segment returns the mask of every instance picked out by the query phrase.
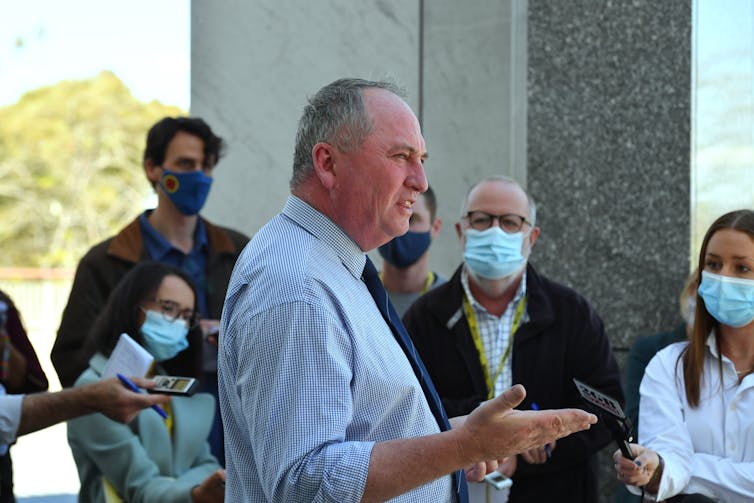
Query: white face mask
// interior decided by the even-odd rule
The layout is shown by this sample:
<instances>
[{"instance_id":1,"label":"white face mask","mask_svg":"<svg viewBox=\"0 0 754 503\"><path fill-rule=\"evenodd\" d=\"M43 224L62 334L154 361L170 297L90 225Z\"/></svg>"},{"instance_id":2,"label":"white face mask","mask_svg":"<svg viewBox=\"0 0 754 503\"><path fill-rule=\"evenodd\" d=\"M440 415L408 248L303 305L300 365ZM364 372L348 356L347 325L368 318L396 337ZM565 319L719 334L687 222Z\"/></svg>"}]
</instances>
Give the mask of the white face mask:
<instances>
[{"instance_id":1,"label":"white face mask","mask_svg":"<svg viewBox=\"0 0 754 503\"><path fill-rule=\"evenodd\" d=\"M498 227L494 226L482 231L471 229L466 229L465 234L466 239L464 255L465 262L474 274L487 279L499 280L513 275L525 267L527 257L522 254L524 236L523 232L508 234Z\"/></svg>"},{"instance_id":2,"label":"white face mask","mask_svg":"<svg viewBox=\"0 0 754 503\"><path fill-rule=\"evenodd\" d=\"M746 326L754 320L754 280L731 277L716 274L706 271L702 271L702 281L698 288L698 292L703 301L709 314L722 324L734 327Z\"/></svg>"},{"instance_id":3,"label":"white face mask","mask_svg":"<svg viewBox=\"0 0 754 503\"><path fill-rule=\"evenodd\" d=\"M146 348L154 357L159 362L171 359L189 346L187 338L189 329L185 320L179 318L171 321L165 318L162 313L152 310L145 310L145 319L140 329Z\"/></svg>"}]
</instances>

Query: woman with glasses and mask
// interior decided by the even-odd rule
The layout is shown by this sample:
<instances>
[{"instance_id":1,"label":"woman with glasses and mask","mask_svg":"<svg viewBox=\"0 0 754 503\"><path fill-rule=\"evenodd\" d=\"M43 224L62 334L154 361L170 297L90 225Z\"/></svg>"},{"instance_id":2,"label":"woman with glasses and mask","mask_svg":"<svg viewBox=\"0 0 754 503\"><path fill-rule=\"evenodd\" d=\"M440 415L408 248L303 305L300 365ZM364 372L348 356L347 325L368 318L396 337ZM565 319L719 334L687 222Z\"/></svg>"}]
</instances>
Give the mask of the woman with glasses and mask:
<instances>
[{"instance_id":1,"label":"woman with glasses and mask","mask_svg":"<svg viewBox=\"0 0 754 503\"><path fill-rule=\"evenodd\" d=\"M754 354L754 211L738 210L721 216L711 225L704 238L699 258L698 286L694 327L689 341L675 343L660 351L649 363L640 387L640 417L639 444L630 444L635 460L629 460L616 451L614 457L617 477L633 491L657 500L673 502L754 502Z\"/></svg>"},{"instance_id":2,"label":"woman with glasses and mask","mask_svg":"<svg viewBox=\"0 0 754 503\"><path fill-rule=\"evenodd\" d=\"M207 439L214 416L214 397L205 393L197 393L192 396L175 396L165 408L167 418L162 417L154 410L145 408L134 421L126 425L114 422L101 414L93 414L68 422L68 439L78 470L81 483L79 501L96 502L124 501L129 502L206 502L223 501L225 472L211 453ZM200 378L202 340L196 313L196 292L188 276L177 268L154 262L144 262L134 267L121 281L113 291L89 334L89 341L96 351L89 363L89 368L76 380L76 386L99 380L109 357L122 333L126 333L151 353L155 360L155 374Z\"/></svg>"}]
</instances>

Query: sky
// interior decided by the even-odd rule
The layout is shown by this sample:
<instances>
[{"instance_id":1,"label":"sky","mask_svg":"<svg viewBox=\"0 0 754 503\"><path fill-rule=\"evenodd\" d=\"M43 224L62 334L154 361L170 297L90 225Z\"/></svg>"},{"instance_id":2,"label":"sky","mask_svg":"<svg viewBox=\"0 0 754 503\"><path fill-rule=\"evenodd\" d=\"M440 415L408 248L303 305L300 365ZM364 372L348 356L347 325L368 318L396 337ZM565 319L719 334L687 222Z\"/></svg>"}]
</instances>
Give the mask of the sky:
<instances>
[{"instance_id":1,"label":"sky","mask_svg":"<svg viewBox=\"0 0 754 503\"><path fill-rule=\"evenodd\" d=\"M121 79L137 98L143 101L157 100L167 105L174 105L188 111L190 104L190 0L0 0L0 107L14 104L27 91L66 80L89 79L104 70L110 70Z\"/></svg>"}]
</instances>

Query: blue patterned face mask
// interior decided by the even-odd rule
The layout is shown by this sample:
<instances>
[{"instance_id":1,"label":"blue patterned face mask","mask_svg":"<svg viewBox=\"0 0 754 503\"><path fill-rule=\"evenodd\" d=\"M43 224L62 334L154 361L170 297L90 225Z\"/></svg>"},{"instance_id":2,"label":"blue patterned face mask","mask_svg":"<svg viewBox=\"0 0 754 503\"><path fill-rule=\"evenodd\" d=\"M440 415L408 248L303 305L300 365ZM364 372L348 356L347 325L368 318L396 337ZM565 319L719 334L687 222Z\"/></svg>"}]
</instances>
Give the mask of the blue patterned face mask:
<instances>
[{"instance_id":1,"label":"blue patterned face mask","mask_svg":"<svg viewBox=\"0 0 754 503\"><path fill-rule=\"evenodd\" d=\"M162 189L180 212L187 216L196 215L202 208L206 201L213 179L200 171L182 172L176 172L163 168L164 173L160 181L160 185Z\"/></svg>"},{"instance_id":2,"label":"blue patterned face mask","mask_svg":"<svg viewBox=\"0 0 754 503\"><path fill-rule=\"evenodd\" d=\"M734 327L740 327L750 324L754 319L754 280L730 277L702 271L702 280L698 290L699 295L702 299L708 312L720 323Z\"/></svg>"},{"instance_id":3,"label":"blue patterned face mask","mask_svg":"<svg viewBox=\"0 0 754 503\"><path fill-rule=\"evenodd\" d=\"M383 245L378 248L379 254L390 264L400 269L404 269L409 267L416 263L429 247L431 240L430 231L422 232L416 232L408 231L406 234L396 237L389 242Z\"/></svg>"},{"instance_id":4,"label":"blue patterned face mask","mask_svg":"<svg viewBox=\"0 0 754 503\"><path fill-rule=\"evenodd\" d=\"M522 268L525 263L526 259L521 252L524 237L522 232L510 234L495 226L483 231L478 231L470 228L465 231L466 240L464 256L465 263L476 275L490 279L502 279L512 275Z\"/></svg>"},{"instance_id":5,"label":"blue patterned face mask","mask_svg":"<svg viewBox=\"0 0 754 503\"><path fill-rule=\"evenodd\" d=\"M171 359L189 346L187 337L189 329L186 321L180 318L173 320L168 320L162 313L152 310L145 310L145 319L140 329L145 343L145 347L154 357L159 362L165 361Z\"/></svg>"}]
</instances>

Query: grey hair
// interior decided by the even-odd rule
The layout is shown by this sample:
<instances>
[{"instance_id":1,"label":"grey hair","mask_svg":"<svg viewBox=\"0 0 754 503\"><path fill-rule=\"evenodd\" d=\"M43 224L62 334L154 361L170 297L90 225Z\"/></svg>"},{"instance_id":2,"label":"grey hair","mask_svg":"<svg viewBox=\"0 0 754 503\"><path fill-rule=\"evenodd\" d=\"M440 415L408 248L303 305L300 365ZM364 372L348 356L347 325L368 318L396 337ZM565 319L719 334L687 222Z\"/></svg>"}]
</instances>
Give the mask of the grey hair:
<instances>
[{"instance_id":1,"label":"grey hair","mask_svg":"<svg viewBox=\"0 0 754 503\"><path fill-rule=\"evenodd\" d=\"M303 111L297 130L293 162L293 172L289 188L294 189L306 180L314 172L312 154L314 146L321 142L330 143L343 152L349 152L361 146L363 142L372 131L373 124L365 109L363 98L363 90L372 88L383 89L405 99L405 94L401 88L391 81L371 81L354 78L343 78L335 81L321 88L308 102Z\"/></svg>"},{"instance_id":2,"label":"grey hair","mask_svg":"<svg viewBox=\"0 0 754 503\"><path fill-rule=\"evenodd\" d=\"M462 202L461 211L461 216L466 215L469 196L474 189L483 183L496 181L514 185L520 188L525 194L527 198L529 209L529 219L531 227L535 227L536 223L537 208L534 200L527 190L522 187L515 179L502 175L492 175L481 179L469 187Z\"/></svg>"}]
</instances>

